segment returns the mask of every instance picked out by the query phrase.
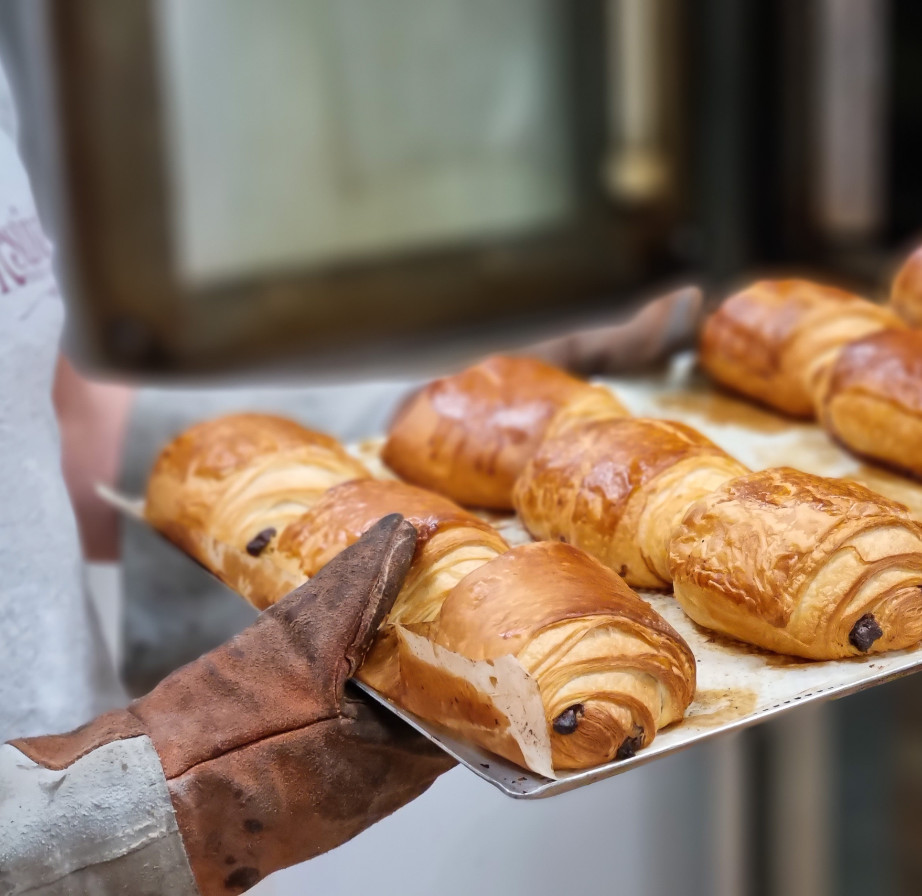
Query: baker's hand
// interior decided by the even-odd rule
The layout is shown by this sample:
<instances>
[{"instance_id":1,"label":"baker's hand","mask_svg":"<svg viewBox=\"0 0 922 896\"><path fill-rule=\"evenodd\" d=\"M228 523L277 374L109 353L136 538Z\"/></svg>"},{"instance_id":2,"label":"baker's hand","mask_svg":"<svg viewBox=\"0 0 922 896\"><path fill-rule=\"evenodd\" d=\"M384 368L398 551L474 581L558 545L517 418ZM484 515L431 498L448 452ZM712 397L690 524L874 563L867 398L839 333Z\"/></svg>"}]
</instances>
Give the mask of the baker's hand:
<instances>
[{"instance_id":1,"label":"baker's hand","mask_svg":"<svg viewBox=\"0 0 922 896\"><path fill-rule=\"evenodd\" d=\"M677 350L694 345L703 310L703 297L700 288L689 286L667 294L648 303L630 319L620 324L580 331L533 345L517 353L536 357L575 373L585 375L609 374L632 370L664 360Z\"/></svg>"},{"instance_id":2,"label":"baker's hand","mask_svg":"<svg viewBox=\"0 0 922 896\"><path fill-rule=\"evenodd\" d=\"M347 688L347 681L361 664L377 630L400 589L416 548L416 530L396 514L377 523L363 538L328 564L316 577L272 607L236 638L169 676L157 688L124 711L108 714L72 734L17 742L13 745L46 768L64 768L93 749L123 738L147 736L159 756L179 830L197 886L203 896L243 892L273 871L308 859L341 844L422 793L454 761L391 714Z\"/></svg>"}]
</instances>

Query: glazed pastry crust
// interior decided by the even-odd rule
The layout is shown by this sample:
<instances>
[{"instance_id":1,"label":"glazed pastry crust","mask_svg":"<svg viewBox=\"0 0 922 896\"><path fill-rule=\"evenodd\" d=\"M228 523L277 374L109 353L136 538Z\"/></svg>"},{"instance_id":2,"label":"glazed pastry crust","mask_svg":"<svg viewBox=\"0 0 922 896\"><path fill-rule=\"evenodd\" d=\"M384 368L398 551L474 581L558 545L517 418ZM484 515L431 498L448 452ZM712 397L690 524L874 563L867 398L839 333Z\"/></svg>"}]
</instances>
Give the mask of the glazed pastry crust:
<instances>
[{"instance_id":1,"label":"glazed pastry crust","mask_svg":"<svg viewBox=\"0 0 922 896\"><path fill-rule=\"evenodd\" d=\"M507 550L509 546L494 528L446 498L399 481L364 479L342 484L333 488L309 511L285 529L277 543L277 561L290 569L292 564L307 577L314 575L339 552L355 542L381 518L391 513L399 513L415 526L418 534L417 548L413 563L389 617L391 623L426 623L435 619L447 594L465 575Z\"/></svg>"},{"instance_id":2,"label":"glazed pastry crust","mask_svg":"<svg viewBox=\"0 0 922 896\"><path fill-rule=\"evenodd\" d=\"M853 482L817 477L784 467L736 478L698 502L689 511L672 541L670 556L676 599L694 621L705 627L773 651L815 659L835 659L910 647L922 640L922 527L903 506L888 500Z\"/></svg>"},{"instance_id":3,"label":"glazed pastry crust","mask_svg":"<svg viewBox=\"0 0 922 896\"><path fill-rule=\"evenodd\" d=\"M432 381L403 406L392 424L382 454L383 461L404 480L450 497L464 505L506 510L512 509L511 493L514 481L539 443L551 418L566 402L589 391L597 395L601 391L556 368L534 359L494 356L453 376ZM610 392L605 392L611 413L628 414Z\"/></svg>"},{"instance_id":4,"label":"glazed pastry crust","mask_svg":"<svg viewBox=\"0 0 922 896\"><path fill-rule=\"evenodd\" d=\"M169 443L159 455L149 479L144 512L150 523L233 587L246 589L247 597L263 608L286 592L272 586L272 571L261 564L251 564L245 549L255 536L272 528L279 533L337 483L370 475L363 465L351 457L334 438L307 429L288 419L262 414L234 414L195 425ZM282 576L278 588L287 587L292 579Z\"/></svg>"},{"instance_id":5,"label":"glazed pastry crust","mask_svg":"<svg viewBox=\"0 0 922 896\"><path fill-rule=\"evenodd\" d=\"M583 768L612 760L620 750L634 751L650 742L658 729L682 717L694 693L695 663L685 642L614 574L578 550L559 544L531 545L511 550L494 529L446 498L398 481L357 480L335 487L309 512L287 528L279 539L275 556L295 559L303 572L310 575L386 513L399 512L419 530L417 552L403 587L358 677L398 702L410 683L404 681L394 624L404 625L452 651L475 661L514 654L537 682L551 735L554 768ZM424 692L444 697L440 712L448 705L476 707L478 702L431 672L416 672L427 675ZM509 753L509 744L477 726L464 729L467 735L518 762L522 757ZM552 728L555 718L577 703L581 708L575 732L561 735ZM461 717L450 722L457 728Z\"/></svg>"},{"instance_id":6,"label":"glazed pastry crust","mask_svg":"<svg viewBox=\"0 0 922 896\"><path fill-rule=\"evenodd\" d=\"M910 330L881 332L853 343L844 349L832 371L820 408L821 421L829 433L854 452L922 478L922 332Z\"/></svg>"},{"instance_id":7,"label":"glazed pastry crust","mask_svg":"<svg viewBox=\"0 0 922 896\"><path fill-rule=\"evenodd\" d=\"M240 415L196 426L165 449L149 485L148 514L166 531L188 533L193 555L259 607L266 607L320 568L382 517L395 512L407 518L419 532L416 554L403 587L358 676L397 701L406 690L398 647L397 623L469 659L514 655L538 685L551 739L552 761L557 768L584 768L631 754L650 742L661 727L681 719L695 692L695 661L686 643L612 572L574 548L559 544L533 544L511 551L497 531L450 500L402 482L353 477L318 493L323 476L364 472L334 441L274 417ZM275 526L278 532L253 556L245 550L255 527ZM482 706L479 696L463 691L446 692L439 716L449 704ZM482 731L479 742L497 749L509 745ZM436 691L444 681L436 676L412 686ZM561 733L559 717L569 711L572 730ZM521 762L521 756L507 750L508 757Z\"/></svg>"},{"instance_id":8,"label":"glazed pastry crust","mask_svg":"<svg viewBox=\"0 0 922 896\"><path fill-rule=\"evenodd\" d=\"M890 302L892 309L907 323L912 327L922 328L922 247L919 247L907 258L895 277L892 284Z\"/></svg>"},{"instance_id":9,"label":"glazed pastry crust","mask_svg":"<svg viewBox=\"0 0 922 896\"><path fill-rule=\"evenodd\" d=\"M714 379L723 385L795 417L809 418L814 416L817 397L839 352L847 343L887 328L904 328L904 324L894 312L838 289L802 280L760 281L726 300L703 327L699 348L701 363Z\"/></svg>"},{"instance_id":10,"label":"glazed pastry crust","mask_svg":"<svg viewBox=\"0 0 922 896\"><path fill-rule=\"evenodd\" d=\"M668 565L668 541L691 504L729 479L747 472L746 468L691 427L679 423L643 418L577 421L565 411L560 412L565 421L554 421L554 433L546 438L515 485L514 502L517 513L533 537L576 545L612 569L634 587L666 588L671 580Z\"/></svg>"},{"instance_id":11,"label":"glazed pastry crust","mask_svg":"<svg viewBox=\"0 0 922 896\"><path fill-rule=\"evenodd\" d=\"M490 659L512 653L537 681L551 734L554 768L584 768L607 762L648 744L659 729L682 718L695 693L695 660L686 642L615 574L584 553L568 545L544 542L515 548L467 576L447 597L433 632L436 643L472 659ZM553 723L570 709L573 730L562 734Z\"/></svg>"}]
</instances>

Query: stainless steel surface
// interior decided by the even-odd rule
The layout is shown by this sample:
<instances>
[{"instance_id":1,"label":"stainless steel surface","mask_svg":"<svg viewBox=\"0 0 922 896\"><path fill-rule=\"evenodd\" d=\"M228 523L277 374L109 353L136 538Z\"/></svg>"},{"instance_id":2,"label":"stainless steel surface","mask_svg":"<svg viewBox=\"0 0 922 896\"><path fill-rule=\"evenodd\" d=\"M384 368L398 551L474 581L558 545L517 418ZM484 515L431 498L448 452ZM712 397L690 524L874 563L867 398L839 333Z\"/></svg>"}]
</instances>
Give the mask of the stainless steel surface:
<instances>
[{"instance_id":1,"label":"stainless steel surface","mask_svg":"<svg viewBox=\"0 0 922 896\"><path fill-rule=\"evenodd\" d=\"M653 744L631 759L613 762L587 770L560 773L558 780L550 780L514 765L465 741L458 740L439 726L420 719L394 705L368 687L357 682L362 689L447 752L481 778L492 784L508 796L519 799L535 799L553 796L614 776L715 737L757 724L808 703L843 697L917 671L922 667L922 650L916 649L902 655L889 666L865 669L869 674L858 673L854 681L823 684L798 692L795 686L778 690L785 691L764 706L731 721L708 728L704 720L707 714L696 700L684 722L658 734ZM843 663L820 663L815 666L841 666ZM866 660L858 669L865 668Z\"/></svg>"}]
</instances>

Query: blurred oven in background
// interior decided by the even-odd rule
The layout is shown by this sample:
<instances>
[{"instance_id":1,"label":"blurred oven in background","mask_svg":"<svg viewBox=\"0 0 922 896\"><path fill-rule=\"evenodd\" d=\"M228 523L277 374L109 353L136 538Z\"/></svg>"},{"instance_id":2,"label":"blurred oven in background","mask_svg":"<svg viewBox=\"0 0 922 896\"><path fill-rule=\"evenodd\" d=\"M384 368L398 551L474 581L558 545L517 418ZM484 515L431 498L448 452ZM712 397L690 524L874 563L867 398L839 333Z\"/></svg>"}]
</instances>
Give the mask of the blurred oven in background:
<instances>
[{"instance_id":1,"label":"blurred oven in background","mask_svg":"<svg viewBox=\"0 0 922 896\"><path fill-rule=\"evenodd\" d=\"M127 4L90 0L79 5L56 3L54 34L71 200L73 266L80 269L97 348L118 365L167 372L226 367L285 352L312 353L397 339L427 343L468 328L513 326L529 315L607 306L643 283L681 268L671 249L687 183L679 1L558 3L553 0L382 0L378 3L278 0L269 5L240 0L168 0Z\"/></svg>"},{"instance_id":2,"label":"blurred oven in background","mask_svg":"<svg viewBox=\"0 0 922 896\"><path fill-rule=\"evenodd\" d=\"M717 289L752 268L793 265L876 286L888 263L886 250L915 231L922 188L916 164L916 42L922 31L915 5L862 0L754 1L703 0L692 8L676 0L441 0L426 4L410 0L275 0L270 6L239 0L137 2L52 3L74 266L79 272L97 347L115 364L166 372L230 366L286 351L305 353L390 339L443 340L461 328L510 327L533 315L608 308L665 279L691 275Z\"/></svg>"},{"instance_id":3,"label":"blurred oven in background","mask_svg":"<svg viewBox=\"0 0 922 896\"><path fill-rule=\"evenodd\" d=\"M388 339L412 352L482 329L515 333L523 326L579 313L603 313L666 281L694 277L717 294L748 272L792 267L878 290L893 248L917 229L922 187L917 169L916 60L922 22L914 5L872 0L701 0L692 7L677 0L377 0L305 0L85 1L79 5L52 1L52 35L70 221L70 266L82 290L95 347L115 366L170 373L234 367L289 353L322 366L350 347L353 362Z\"/></svg>"},{"instance_id":4,"label":"blurred oven in background","mask_svg":"<svg viewBox=\"0 0 922 896\"><path fill-rule=\"evenodd\" d=\"M66 219L62 249L95 349L115 369L172 375L251 368L282 358L348 373L369 359L405 362L425 354L447 358L457 340L518 341L524 331L615 313L666 283L694 279L716 299L738 281L764 273L797 273L837 282L876 298L885 294L894 259L922 226L922 5L881 0L345 0L84 0L49 2ZM728 876L751 894L917 893L922 875L916 835L922 792L922 725L917 682L910 680L846 700L824 715L824 733L791 741L791 730L764 725L747 736L744 832L726 831L728 842L747 841L745 878ZM798 809L796 787L803 769L824 770L830 781L823 808Z\"/></svg>"}]
</instances>

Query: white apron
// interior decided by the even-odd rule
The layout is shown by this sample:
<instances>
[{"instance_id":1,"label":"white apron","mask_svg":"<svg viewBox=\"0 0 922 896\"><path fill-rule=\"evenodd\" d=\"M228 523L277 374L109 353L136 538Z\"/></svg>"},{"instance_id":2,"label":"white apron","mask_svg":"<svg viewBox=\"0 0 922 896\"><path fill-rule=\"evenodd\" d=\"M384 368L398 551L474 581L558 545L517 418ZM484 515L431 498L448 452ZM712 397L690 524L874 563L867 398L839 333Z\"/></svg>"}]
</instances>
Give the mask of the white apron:
<instances>
[{"instance_id":1,"label":"white apron","mask_svg":"<svg viewBox=\"0 0 922 896\"><path fill-rule=\"evenodd\" d=\"M11 134L8 96L4 79L0 78L0 136L0 741L19 736L69 730L89 719L117 694L113 671L100 636L97 621L83 585L78 539L73 514L62 477L58 433L51 400L51 389L64 312L51 270L50 245L42 235L28 181Z\"/></svg>"}]
</instances>

